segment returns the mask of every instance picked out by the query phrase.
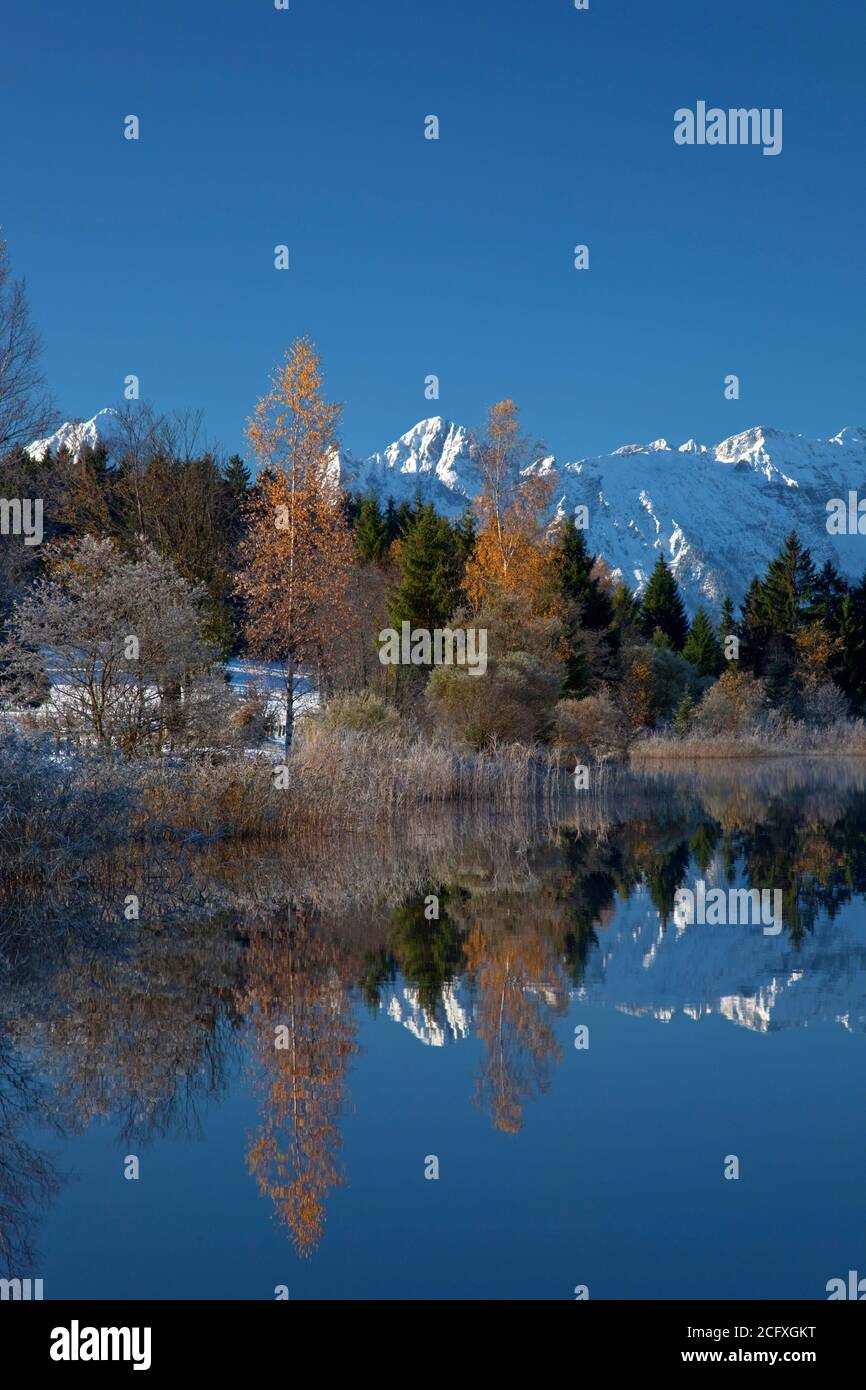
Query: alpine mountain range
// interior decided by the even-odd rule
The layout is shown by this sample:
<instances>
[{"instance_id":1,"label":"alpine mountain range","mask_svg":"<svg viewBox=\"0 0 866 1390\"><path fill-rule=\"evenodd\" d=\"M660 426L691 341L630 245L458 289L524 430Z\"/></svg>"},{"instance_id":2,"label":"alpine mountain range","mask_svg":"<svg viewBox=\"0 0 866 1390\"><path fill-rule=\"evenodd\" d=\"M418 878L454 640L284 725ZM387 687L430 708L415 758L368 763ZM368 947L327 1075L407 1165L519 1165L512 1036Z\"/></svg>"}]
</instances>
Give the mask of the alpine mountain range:
<instances>
[{"instance_id":1,"label":"alpine mountain range","mask_svg":"<svg viewBox=\"0 0 866 1390\"><path fill-rule=\"evenodd\" d=\"M571 515L578 506L587 507L587 544L639 596L661 551L670 563L690 613L702 604L715 613L727 595L740 604L753 575L763 574L788 533L796 531L819 567L831 559L848 579L860 579L866 565L864 535L827 532L828 503L863 488L866 481L866 428L846 428L830 439L815 439L760 425L708 446L690 439L678 446L661 437L647 444L627 444L607 454L561 463L550 455L532 464L532 471L556 474L553 509L557 515ZM335 479L353 493L373 493L383 503L423 500L453 519L481 492L481 476L471 430L437 416L422 420L381 451L360 460L342 449L331 459ZM74 459L87 446L104 445L111 456L116 412L106 408L87 421L65 423L55 434L28 446L32 457L56 456L62 447Z\"/></svg>"}]
</instances>

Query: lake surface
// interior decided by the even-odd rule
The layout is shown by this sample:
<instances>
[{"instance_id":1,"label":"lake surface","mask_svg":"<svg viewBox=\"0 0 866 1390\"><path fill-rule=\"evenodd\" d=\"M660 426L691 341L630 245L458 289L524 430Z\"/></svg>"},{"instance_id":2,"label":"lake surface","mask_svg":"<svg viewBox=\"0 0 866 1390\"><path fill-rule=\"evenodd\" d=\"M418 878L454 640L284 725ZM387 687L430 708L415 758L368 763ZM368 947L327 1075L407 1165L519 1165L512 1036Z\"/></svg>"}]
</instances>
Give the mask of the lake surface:
<instances>
[{"instance_id":1,"label":"lake surface","mask_svg":"<svg viewBox=\"0 0 866 1390\"><path fill-rule=\"evenodd\" d=\"M43 1279L45 1298L270 1298L284 1285L290 1298L572 1298L585 1285L591 1298L825 1298L827 1280L866 1266L866 773L826 761L664 773L561 806L559 815L411 820L391 835L372 825L344 831L327 844L122 855L90 878L36 901L4 903L0 964L0 1273ZM697 886L779 890L781 923L687 921L676 891ZM131 893L140 898L140 920L126 920Z\"/></svg>"}]
</instances>

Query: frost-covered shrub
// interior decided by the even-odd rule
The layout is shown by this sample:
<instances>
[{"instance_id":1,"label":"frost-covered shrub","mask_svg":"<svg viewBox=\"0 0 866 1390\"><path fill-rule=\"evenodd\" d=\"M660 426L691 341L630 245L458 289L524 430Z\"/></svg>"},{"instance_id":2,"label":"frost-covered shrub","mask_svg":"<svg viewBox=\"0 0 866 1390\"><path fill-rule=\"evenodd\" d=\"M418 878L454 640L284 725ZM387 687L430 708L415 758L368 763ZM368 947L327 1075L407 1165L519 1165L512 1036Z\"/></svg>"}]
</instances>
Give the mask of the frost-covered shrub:
<instances>
[{"instance_id":1,"label":"frost-covered shrub","mask_svg":"<svg viewBox=\"0 0 866 1390\"><path fill-rule=\"evenodd\" d=\"M129 764L111 758L58 754L51 738L28 738L14 731L0 732L0 870L5 859L38 856L55 851L80 855L121 842L131 834L137 803L137 779Z\"/></svg>"},{"instance_id":2,"label":"frost-covered shrub","mask_svg":"<svg viewBox=\"0 0 866 1390\"><path fill-rule=\"evenodd\" d=\"M848 703L841 689L831 681L805 685L798 702L798 714L809 725L826 727L847 719L849 715Z\"/></svg>"}]
</instances>

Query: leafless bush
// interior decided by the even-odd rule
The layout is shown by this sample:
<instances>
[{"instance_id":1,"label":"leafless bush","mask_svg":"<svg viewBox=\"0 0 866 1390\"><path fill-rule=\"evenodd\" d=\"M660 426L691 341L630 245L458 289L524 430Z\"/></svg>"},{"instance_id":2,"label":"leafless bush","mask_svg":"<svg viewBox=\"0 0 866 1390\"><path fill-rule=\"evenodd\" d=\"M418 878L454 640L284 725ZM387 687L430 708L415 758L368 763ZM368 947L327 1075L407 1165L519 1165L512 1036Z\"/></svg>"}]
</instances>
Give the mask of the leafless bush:
<instances>
[{"instance_id":1,"label":"leafless bush","mask_svg":"<svg viewBox=\"0 0 866 1390\"><path fill-rule=\"evenodd\" d=\"M573 699L560 700L556 707L556 720L555 745L572 760L620 758L626 754L633 735L630 724L607 691L579 700Z\"/></svg>"}]
</instances>

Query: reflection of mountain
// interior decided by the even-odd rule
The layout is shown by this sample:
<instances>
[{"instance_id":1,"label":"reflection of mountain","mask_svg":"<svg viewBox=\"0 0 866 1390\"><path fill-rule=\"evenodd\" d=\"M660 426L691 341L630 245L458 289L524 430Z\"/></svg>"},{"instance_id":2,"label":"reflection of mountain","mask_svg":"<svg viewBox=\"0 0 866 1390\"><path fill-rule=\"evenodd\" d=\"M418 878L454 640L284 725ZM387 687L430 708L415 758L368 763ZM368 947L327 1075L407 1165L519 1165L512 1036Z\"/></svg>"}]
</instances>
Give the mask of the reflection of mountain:
<instances>
[{"instance_id":1,"label":"reflection of mountain","mask_svg":"<svg viewBox=\"0 0 866 1390\"><path fill-rule=\"evenodd\" d=\"M392 1020L401 1024L425 1045L440 1047L451 1041L459 1040L469 1036L469 1015L467 1006L463 1001L465 991L461 983L452 982L442 986L440 994L440 1004L435 1016L421 1006L418 988L411 986L393 990L388 1000L383 1000L381 1006Z\"/></svg>"},{"instance_id":2,"label":"reflection of mountain","mask_svg":"<svg viewBox=\"0 0 866 1390\"><path fill-rule=\"evenodd\" d=\"M624 1013L668 1022L678 1014L696 1020L717 1015L757 1032L836 1021L850 1031L866 1031L866 917L859 903L844 907L835 921L818 920L796 949L787 934L765 937L760 925L719 926L678 923L675 917L663 925L646 888L640 887L626 900L619 899L588 955L581 988L568 990L569 999L611 1006ZM443 985L435 1016L421 1006L417 988L406 986L395 988L380 1006L425 1045L440 1046L469 1037L477 1022L462 980ZM524 984L522 992L555 1007L557 997L548 985Z\"/></svg>"},{"instance_id":3,"label":"reflection of mountain","mask_svg":"<svg viewBox=\"0 0 866 1390\"><path fill-rule=\"evenodd\" d=\"M583 983L576 995L590 1002L612 1005L626 1013L651 1016L666 1022L678 1013L697 1019L717 1014L745 1027L758 1031L836 1021L852 1031L866 1030L866 919L861 902L844 907L834 921L819 919L795 950L787 934L765 937L760 926L662 925L646 891L641 888L626 902L620 903L611 925L588 958Z\"/></svg>"}]
</instances>

